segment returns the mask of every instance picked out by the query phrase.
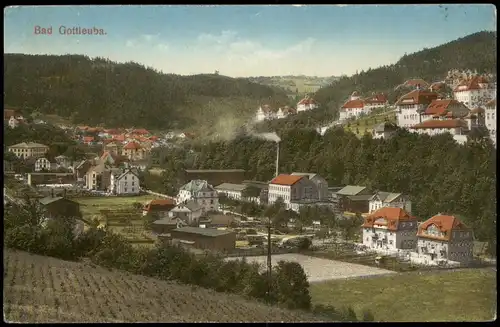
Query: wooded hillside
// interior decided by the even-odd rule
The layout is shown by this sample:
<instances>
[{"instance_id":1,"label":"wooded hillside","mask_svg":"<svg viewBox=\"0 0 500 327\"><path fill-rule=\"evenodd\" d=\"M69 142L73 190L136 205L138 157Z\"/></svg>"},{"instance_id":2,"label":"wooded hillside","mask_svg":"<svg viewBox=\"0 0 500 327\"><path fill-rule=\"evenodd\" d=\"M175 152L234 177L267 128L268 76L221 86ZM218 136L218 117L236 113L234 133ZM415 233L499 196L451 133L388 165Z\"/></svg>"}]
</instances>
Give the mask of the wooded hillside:
<instances>
[{"instance_id":1,"label":"wooded hillside","mask_svg":"<svg viewBox=\"0 0 500 327\"><path fill-rule=\"evenodd\" d=\"M156 129L179 128L190 128L200 125L211 127L217 124L220 117L230 117L242 121L254 114L257 107L263 102L278 105L288 104L287 95L281 90L251 82L243 78L238 79L217 75L205 75L183 76L171 74L163 74L156 70L132 62L120 64L101 58L91 59L85 56L77 55L54 56L42 55L4 54L4 91L5 96L4 105L21 108L26 114L35 111L45 114L56 114L62 117L69 117L74 123L94 125L101 124L114 127L126 127L137 126Z\"/></svg>"}]
</instances>

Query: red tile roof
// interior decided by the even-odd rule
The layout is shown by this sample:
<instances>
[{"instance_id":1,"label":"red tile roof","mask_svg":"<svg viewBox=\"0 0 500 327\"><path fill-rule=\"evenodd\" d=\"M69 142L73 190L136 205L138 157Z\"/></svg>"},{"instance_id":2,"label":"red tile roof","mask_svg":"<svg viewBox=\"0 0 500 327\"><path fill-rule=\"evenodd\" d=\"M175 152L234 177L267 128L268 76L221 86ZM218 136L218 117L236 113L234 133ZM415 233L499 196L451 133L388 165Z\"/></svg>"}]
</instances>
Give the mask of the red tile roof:
<instances>
[{"instance_id":1,"label":"red tile roof","mask_svg":"<svg viewBox=\"0 0 500 327\"><path fill-rule=\"evenodd\" d=\"M123 148L124 149L128 149L126 150L133 149L139 149L141 148L140 144L139 144L135 142L130 142L126 144Z\"/></svg>"},{"instance_id":2,"label":"red tile roof","mask_svg":"<svg viewBox=\"0 0 500 327\"><path fill-rule=\"evenodd\" d=\"M87 143L90 142L94 141L94 137L89 136L85 136L84 138L83 136L83 141Z\"/></svg>"},{"instance_id":3,"label":"red tile roof","mask_svg":"<svg viewBox=\"0 0 500 327\"><path fill-rule=\"evenodd\" d=\"M371 96L365 99L364 98L364 103L369 104L383 104L387 102L388 101L387 97L383 94L375 94Z\"/></svg>"},{"instance_id":4,"label":"red tile roof","mask_svg":"<svg viewBox=\"0 0 500 327\"><path fill-rule=\"evenodd\" d=\"M15 116L16 116L16 111L12 109L4 109L4 119L10 119L10 117Z\"/></svg>"},{"instance_id":5,"label":"red tile roof","mask_svg":"<svg viewBox=\"0 0 500 327\"><path fill-rule=\"evenodd\" d=\"M368 228L373 228L375 225L386 226L388 230L397 230L400 221L416 221L416 217L412 216L403 209L399 208L389 207L386 207L379 209L366 217L364 223L361 227ZM376 223L374 222L381 218L385 219L385 223L380 221Z\"/></svg>"},{"instance_id":6,"label":"red tile roof","mask_svg":"<svg viewBox=\"0 0 500 327\"><path fill-rule=\"evenodd\" d=\"M467 124L464 120L460 119L446 119L444 120L428 120L413 126L412 129L427 129L442 128L446 128L448 129L462 127L466 128Z\"/></svg>"},{"instance_id":7,"label":"red tile roof","mask_svg":"<svg viewBox=\"0 0 500 327\"><path fill-rule=\"evenodd\" d=\"M420 104L427 105L438 98L438 94L429 91L423 90L414 90L405 95L404 95L397 101L396 105L415 104Z\"/></svg>"},{"instance_id":8,"label":"red tile roof","mask_svg":"<svg viewBox=\"0 0 500 327\"><path fill-rule=\"evenodd\" d=\"M431 92L432 91L435 92L440 90L446 86L447 85L443 82L435 82L434 84L433 82L429 88Z\"/></svg>"},{"instance_id":9,"label":"red tile roof","mask_svg":"<svg viewBox=\"0 0 500 327\"><path fill-rule=\"evenodd\" d=\"M356 100L351 100L346 102L342 107L342 109L349 109L362 108L364 107L364 103L363 100L358 99Z\"/></svg>"},{"instance_id":10,"label":"red tile roof","mask_svg":"<svg viewBox=\"0 0 500 327\"><path fill-rule=\"evenodd\" d=\"M293 185L303 178L303 176L291 175L285 174L281 174L273 179L270 183L271 184L282 185L287 186L291 186Z\"/></svg>"},{"instance_id":11,"label":"red tile roof","mask_svg":"<svg viewBox=\"0 0 500 327\"><path fill-rule=\"evenodd\" d=\"M445 100L433 100L429 105L423 114L428 115L442 115L446 114L451 103L452 104L458 104L459 102L455 100L449 99Z\"/></svg>"},{"instance_id":12,"label":"red tile roof","mask_svg":"<svg viewBox=\"0 0 500 327\"><path fill-rule=\"evenodd\" d=\"M113 139L119 141L124 141L125 139L125 135L121 134L119 135L113 135Z\"/></svg>"},{"instance_id":13,"label":"red tile roof","mask_svg":"<svg viewBox=\"0 0 500 327\"><path fill-rule=\"evenodd\" d=\"M417 236L420 237L449 241L451 237L453 230L462 230L466 231L471 230L461 220L454 216L438 214L432 217L421 224L418 229ZM434 236L425 234L424 231L432 225L435 225L440 231L445 233L445 237Z\"/></svg>"},{"instance_id":14,"label":"red tile roof","mask_svg":"<svg viewBox=\"0 0 500 327\"><path fill-rule=\"evenodd\" d=\"M481 84L487 84L489 83L487 79L485 77L481 76L475 76L467 80L464 80L460 83L457 86L454 90L454 92L460 92L473 90L477 90L481 89L480 83Z\"/></svg>"},{"instance_id":15,"label":"red tile roof","mask_svg":"<svg viewBox=\"0 0 500 327\"><path fill-rule=\"evenodd\" d=\"M176 205L174 200L168 199L158 199L156 200L152 200L144 206L144 210L148 212L155 211L169 211L175 207Z\"/></svg>"}]
</instances>

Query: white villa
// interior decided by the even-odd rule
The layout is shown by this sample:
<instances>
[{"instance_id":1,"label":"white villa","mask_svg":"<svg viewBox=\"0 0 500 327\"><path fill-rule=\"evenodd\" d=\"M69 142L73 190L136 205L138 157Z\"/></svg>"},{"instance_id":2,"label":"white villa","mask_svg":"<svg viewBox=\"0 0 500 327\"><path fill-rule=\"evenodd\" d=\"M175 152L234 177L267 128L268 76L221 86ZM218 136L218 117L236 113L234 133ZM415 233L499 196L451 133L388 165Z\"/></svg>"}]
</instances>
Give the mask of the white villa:
<instances>
[{"instance_id":1,"label":"white villa","mask_svg":"<svg viewBox=\"0 0 500 327\"><path fill-rule=\"evenodd\" d=\"M203 213L202 207L194 200L190 200L185 203L181 203L174 208L168 213L169 217L181 219L183 221L188 224L197 223L202 215Z\"/></svg>"},{"instance_id":2,"label":"white villa","mask_svg":"<svg viewBox=\"0 0 500 327\"><path fill-rule=\"evenodd\" d=\"M177 204L186 203L190 200L195 200L196 203L202 207L202 212L204 213L210 211L219 211L219 206L218 195L216 189L205 180L191 180L190 182L182 186L179 191L176 201Z\"/></svg>"},{"instance_id":3,"label":"white villa","mask_svg":"<svg viewBox=\"0 0 500 327\"><path fill-rule=\"evenodd\" d=\"M110 179L110 189L113 194L122 195L135 195L140 193L140 187L139 178L136 173L129 169L128 169L118 174L111 174Z\"/></svg>"},{"instance_id":4,"label":"white villa","mask_svg":"<svg viewBox=\"0 0 500 327\"><path fill-rule=\"evenodd\" d=\"M380 191L375 193L369 201L369 214L382 208L387 207L400 208L411 214L412 209L411 202L408 197L400 193L382 192Z\"/></svg>"},{"instance_id":5,"label":"white villa","mask_svg":"<svg viewBox=\"0 0 500 327\"><path fill-rule=\"evenodd\" d=\"M262 105L264 106L260 106L256 114L256 121L258 121L271 120L277 118L277 114L275 110L273 109L268 105Z\"/></svg>"},{"instance_id":6,"label":"white villa","mask_svg":"<svg viewBox=\"0 0 500 327\"><path fill-rule=\"evenodd\" d=\"M438 98L438 94L425 90L421 90L417 88L417 89L410 92L404 95L396 102L397 122L398 127L404 128L408 128L420 123L421 121L421 114L426 110L430 103Z\"/></svg>"},{"instance_id":7,"label":"white villa","mask_svg":"<svg viewBox=\"0 0 500 327\"><path fill-rule=\"evenodd\" d=\"M339 115L339 120L346 120L353 117L357 117L363 114L367 114L371 113L373 109L383 107L388 104L388 100L384 94L377 94L373 93L372 96L362 100L357 91L354 91L345 104L341 107Z\"/></svg>"},{"instance_id":8,"label":"white villa","mask_svg":"<svg viewBox=\"0 0 500 327\"><path fill-rule=\"evenodd\" d=\"M453 90L454 94L454 98L460 102L464 103L468 108L472 109L480 106L484 106L488 101L496 97L496 89L494 85L488 81L485 77L481 76L475 76L469 79L464 80Z\"/></svg>"},{"instance_id":9,"label":"white villa","mask_svg":"<svg viewBox=\"0 0 500 327\"><path fill-rule=\"evenodd\" d=\"M473 242L474 238L472 230L468 227L456 217L448 215L439 214L424 222L419 226L417 236L417 252L412 254L412 260L416 262L428 265L437 265L448 262L466 264L470 263L473 258Z\"/></svg>"},{"instance_id":10,"label":"white villa","mask_svg":"<svg viewBox=\"0 0 500 327\"><path fill-rule=\"evenodd\" d=\"M296 110L293 108L286 106L285 107L279 108L276 114L276 118L279 119L285 118L288 116L296 113Z\"/></svg>"},{"instance_id":11,"label":"white villa","mask_svg":"<svg viewBox=\"0 0 500 327\"><path fill-rule=\"evenodd\" d=\"M297 103L297 112L312 110L316 109L318 106L318 105L314 99L308 96L306 97Z\"/></svg>"},{"instance_id":12,"label":"white villa","mask_svg":"<svg viewBox=\"0 0 500 327\"><path fill-rule=\"evenodd\" d=\"M387 251L410 250L415 248L417 240L417 219L413 217L403 209L399 208L385 207L375 211L366 217L362 229L363 245L367 248L371 250L384 252Z\"/></svg>"},{"instance_id":13,"label":"white villa","mask_svg":"<svg viewBox=\"0 0 500 327\"><path fill-rule=\"evenodd\" d=\"M311 201L318 200L318 192L315 184L307 178L303 176L281 174L273 179L269 184L268 199L268 204L272 204L281 198L285 204L286 209L291 209L291 202L302 201Z\"/></svg>"}]
</instances>

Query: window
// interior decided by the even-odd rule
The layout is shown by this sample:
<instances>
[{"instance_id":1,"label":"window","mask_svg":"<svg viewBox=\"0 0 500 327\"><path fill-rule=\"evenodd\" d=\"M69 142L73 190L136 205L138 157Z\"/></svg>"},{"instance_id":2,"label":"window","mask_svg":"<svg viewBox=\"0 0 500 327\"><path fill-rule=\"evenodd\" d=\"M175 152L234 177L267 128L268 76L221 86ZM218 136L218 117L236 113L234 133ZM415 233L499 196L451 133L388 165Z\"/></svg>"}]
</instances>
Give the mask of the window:
<instances>
[{"instance_id":1,"label":"window","mask_svg":"<svg viewBox=\"0 0 500 327\"><path fill-rule=\"evenodd\" d=\"M127 187L125 187L124 190L124 192L127 192Z\"/></svg>"},{"instance_id":2,"label":"window","mask_svg":"<svg viewBox=\"0 0 500 327\"><path fill-rule=\"evenodd\" d=\"M214 204L214 200L212 198L210 201L210 204Z\"/></svg>"}]
</instances>

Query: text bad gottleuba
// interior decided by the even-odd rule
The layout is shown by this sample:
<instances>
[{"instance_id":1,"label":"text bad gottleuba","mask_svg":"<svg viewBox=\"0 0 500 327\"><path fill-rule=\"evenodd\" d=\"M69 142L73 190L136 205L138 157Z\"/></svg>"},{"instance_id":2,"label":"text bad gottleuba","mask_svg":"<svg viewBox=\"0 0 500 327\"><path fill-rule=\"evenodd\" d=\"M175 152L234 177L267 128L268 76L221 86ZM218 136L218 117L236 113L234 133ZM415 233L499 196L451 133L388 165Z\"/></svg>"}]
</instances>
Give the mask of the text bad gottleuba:
<instances>
[{"instance_id":1,"label":"text bad gottleuba","mask_svg":"<svg viewBox=\"0 0 500 327\"><path fill-rule=\"evenodd\" d=\"M34 35L53 35L54 31L60 35L106 35L107 33L102 28L92 27L68 27L61 24L55 31L52 26L47 27L37 26L34 27Z\"/></svg>"}]
</instances>

